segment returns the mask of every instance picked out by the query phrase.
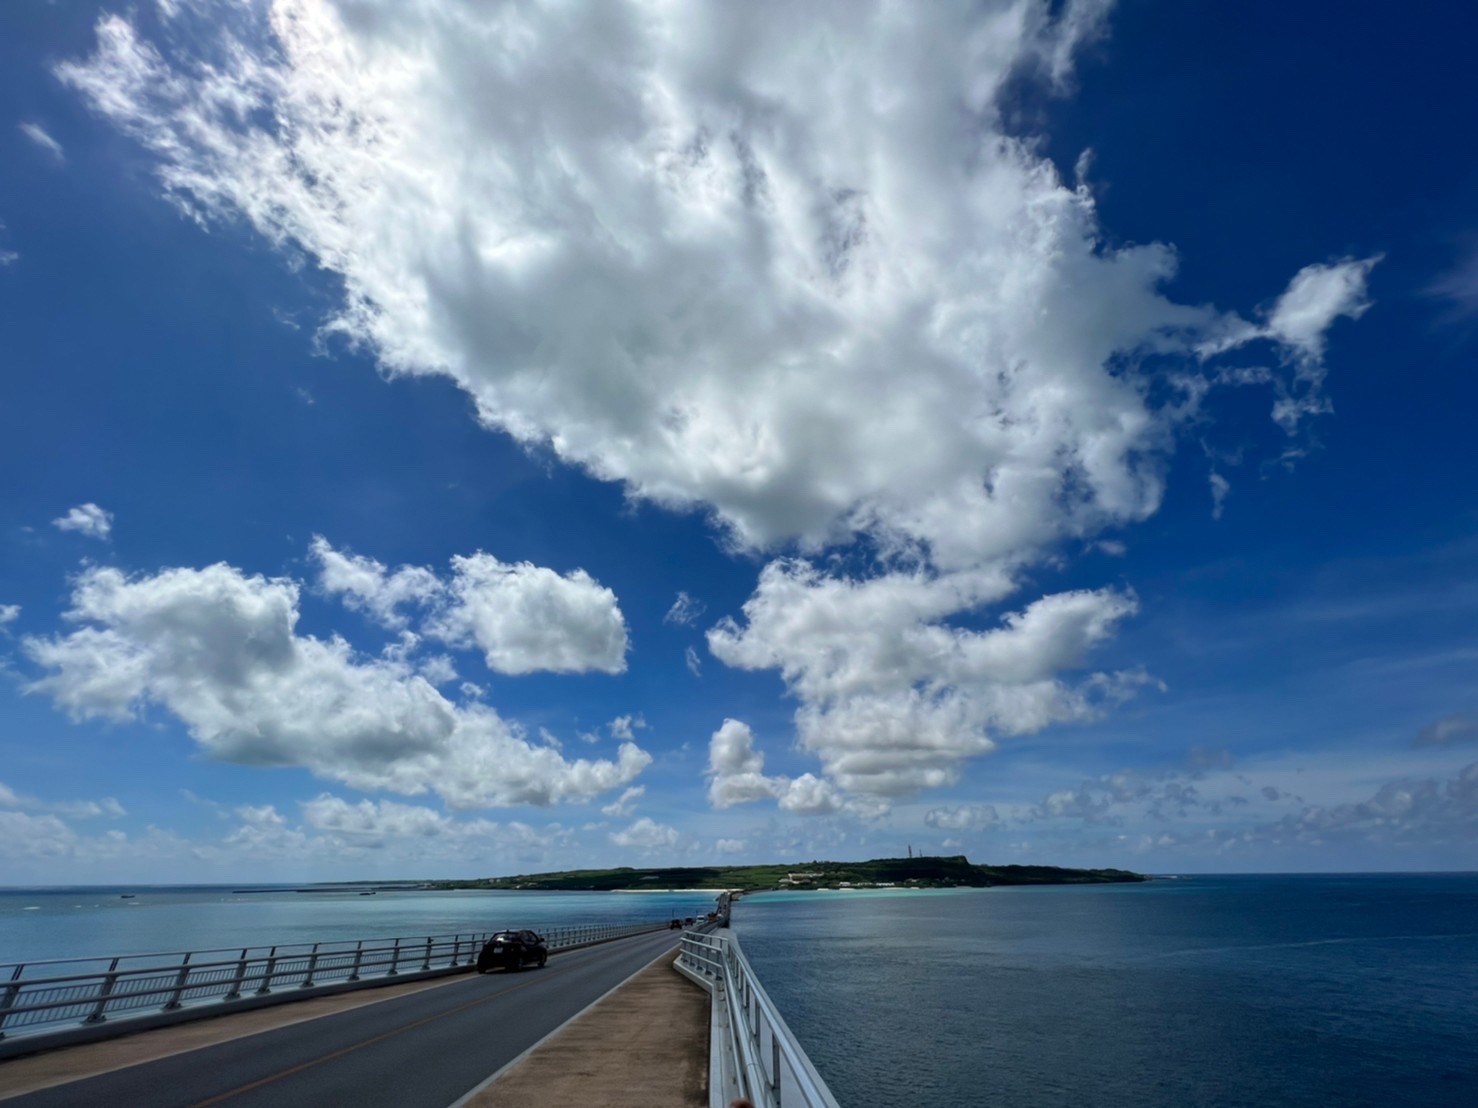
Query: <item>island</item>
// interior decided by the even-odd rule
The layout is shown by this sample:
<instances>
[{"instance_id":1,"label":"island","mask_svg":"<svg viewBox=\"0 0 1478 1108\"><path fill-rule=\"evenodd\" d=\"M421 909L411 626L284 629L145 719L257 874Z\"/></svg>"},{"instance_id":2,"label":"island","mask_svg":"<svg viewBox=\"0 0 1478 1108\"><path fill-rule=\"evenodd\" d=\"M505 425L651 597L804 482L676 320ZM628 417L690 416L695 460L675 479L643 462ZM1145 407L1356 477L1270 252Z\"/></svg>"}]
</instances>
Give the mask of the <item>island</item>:
<instances>
[{"instance_id":1,"label":"island","mask_svg":"<svg viewBox=\"0 0 1478 1108\"><path fill-rule=\"evenodd\" d=\"M976 865L962 855L938 857L885 858L866 861L733 866L590 869L461 880L440 880L421 883L422 888L449 890L629 891L652 890L759 892L773 890L913 888L941 888L1142 882L1149 879L1144 875L1120 869L1078 869L1039 865Z\"/></svg>"}]
</instances>

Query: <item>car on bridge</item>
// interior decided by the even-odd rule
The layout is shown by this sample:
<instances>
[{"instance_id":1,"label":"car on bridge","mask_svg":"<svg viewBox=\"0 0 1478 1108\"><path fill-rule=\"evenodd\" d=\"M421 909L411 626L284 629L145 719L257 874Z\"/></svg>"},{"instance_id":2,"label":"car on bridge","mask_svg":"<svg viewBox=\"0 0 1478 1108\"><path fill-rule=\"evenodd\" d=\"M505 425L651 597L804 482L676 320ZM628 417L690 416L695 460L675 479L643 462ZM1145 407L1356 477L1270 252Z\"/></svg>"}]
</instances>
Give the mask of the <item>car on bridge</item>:
<instances>
[{"instance_id":1,"label":"car on bridge","mask_svg":"<svg viewBox=\"0 0 1478 1108\"><path fill-rule=\"evenodd\" d=\"M545 940L533 930L504 930L493 934L483 946L478 956L476 967L478 974L499 967L509 971L516 971L529 964L544 967L548 954Z\"/></svg>"}]
</instances>

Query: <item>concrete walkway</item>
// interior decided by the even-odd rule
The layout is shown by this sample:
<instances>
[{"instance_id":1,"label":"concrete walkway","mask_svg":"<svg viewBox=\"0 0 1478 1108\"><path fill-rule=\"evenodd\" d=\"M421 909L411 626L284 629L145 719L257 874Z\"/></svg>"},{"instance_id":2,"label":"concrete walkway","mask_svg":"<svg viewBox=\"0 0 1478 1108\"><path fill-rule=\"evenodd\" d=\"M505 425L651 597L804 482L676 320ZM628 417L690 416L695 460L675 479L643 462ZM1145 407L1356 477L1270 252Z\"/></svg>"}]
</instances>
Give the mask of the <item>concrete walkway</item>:
<instances>
[{"instance_id":1,"label":"concrete walkway","mask_svg":"<svg viewBox=\"0 0 1478 1108\"><path fill-rule=\"evenodd\" d=\"M672 967L677 951L656 962L562 1028L460 1103L467 1108L562 1108L577 1104L598 1104L612 1108L703 1108L707 1105L710 999L706 992L677 973Z\"/></svg>"}]
</instances>

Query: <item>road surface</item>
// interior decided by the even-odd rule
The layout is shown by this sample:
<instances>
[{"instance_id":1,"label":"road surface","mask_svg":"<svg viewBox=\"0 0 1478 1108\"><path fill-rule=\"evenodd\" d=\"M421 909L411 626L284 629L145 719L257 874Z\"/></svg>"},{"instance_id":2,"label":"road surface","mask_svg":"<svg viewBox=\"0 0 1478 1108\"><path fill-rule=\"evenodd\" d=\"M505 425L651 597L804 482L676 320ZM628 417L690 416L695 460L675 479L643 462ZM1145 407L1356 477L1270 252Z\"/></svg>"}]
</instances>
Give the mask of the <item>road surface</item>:
<instances>
[{"instance_id":1,"label":"road surface","mask_svg":"<svg viewBox=\"0 0 1478 1108\"><path fill-rule=\"evenodd\" d=\"M680 933L663 931L551 956L546 968L472 975L448 985L117 1070L6 1100L4 1108L54 1108L103 1104L190 1108L229 1104L232 1108L284 1108L328 1105L446 1108L539 1040L678 942Z\"/></svg>"}]
</instances>

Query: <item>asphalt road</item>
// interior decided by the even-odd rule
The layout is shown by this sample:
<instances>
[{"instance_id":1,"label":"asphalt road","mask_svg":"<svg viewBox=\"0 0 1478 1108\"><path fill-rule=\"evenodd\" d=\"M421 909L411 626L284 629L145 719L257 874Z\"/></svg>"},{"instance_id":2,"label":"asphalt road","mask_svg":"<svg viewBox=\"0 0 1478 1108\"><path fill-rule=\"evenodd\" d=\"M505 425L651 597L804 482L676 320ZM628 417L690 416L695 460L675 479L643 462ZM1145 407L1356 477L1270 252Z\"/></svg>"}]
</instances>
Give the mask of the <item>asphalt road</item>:
<instances>
[{"instance_id":1,"label":"asphalt road","mask_svg":"<svg viewBox=\"0 0 1478 1108\"><path fill-rule=\"evenodd\" d=\"M679 941L679 933L663 931L551 956L545 968L471 976L451 984L46 1089L6 1101L6 1108L54 1108L84 1105L147 1105L151 1108L221 1105L243 1108L338 1105L445 1108L511 1060Z\"/></svg>"}]
</instances>

